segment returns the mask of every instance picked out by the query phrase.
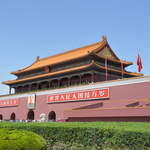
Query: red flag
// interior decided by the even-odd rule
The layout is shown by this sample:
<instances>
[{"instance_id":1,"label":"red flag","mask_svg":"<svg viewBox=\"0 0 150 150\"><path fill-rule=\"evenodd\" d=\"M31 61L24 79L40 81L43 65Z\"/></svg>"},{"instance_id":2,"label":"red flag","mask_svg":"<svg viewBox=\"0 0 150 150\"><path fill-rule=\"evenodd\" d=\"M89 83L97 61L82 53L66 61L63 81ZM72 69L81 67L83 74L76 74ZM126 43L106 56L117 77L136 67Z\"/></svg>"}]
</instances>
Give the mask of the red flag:
<instances>
[{"instance_id":1,"label":"red flag","mask_svg":"<svg viewBox=\"0 0 150 150\"><path fill-rule=\"evenodd\" d=\"M138 72L141 72L142 68L143 68L141 58L139 54L138 55L137 62L138 68Z\"/></svg>"},{"instance_id":2,"label":"red flag","mask_svg":"<svg viewBox=\"0 0 150 150\"><path fill-rule=\"evenodd\" d=\"M105 58L105 71L106 81L107 79L108 74L107 69L107 58Z\"/></svg>"}]
</instances>

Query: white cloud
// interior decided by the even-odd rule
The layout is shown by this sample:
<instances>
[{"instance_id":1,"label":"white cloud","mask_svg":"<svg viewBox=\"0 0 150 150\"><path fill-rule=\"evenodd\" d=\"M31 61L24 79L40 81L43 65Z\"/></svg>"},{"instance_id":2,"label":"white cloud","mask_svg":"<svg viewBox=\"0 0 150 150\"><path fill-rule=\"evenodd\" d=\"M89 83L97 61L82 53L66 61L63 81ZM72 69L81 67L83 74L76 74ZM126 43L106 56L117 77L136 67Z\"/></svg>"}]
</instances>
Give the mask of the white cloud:
<instances>
[{"instance_id":1,"label":"white cloud","mask_svg":"<svg viewBox=\"0 0 150 150\"><path fill-rule=\"evenodd\" d=\"M9 87L5 86L7 85L0 84L0 95L4 95L9 93Z\"/></svg>"}]
</instances>

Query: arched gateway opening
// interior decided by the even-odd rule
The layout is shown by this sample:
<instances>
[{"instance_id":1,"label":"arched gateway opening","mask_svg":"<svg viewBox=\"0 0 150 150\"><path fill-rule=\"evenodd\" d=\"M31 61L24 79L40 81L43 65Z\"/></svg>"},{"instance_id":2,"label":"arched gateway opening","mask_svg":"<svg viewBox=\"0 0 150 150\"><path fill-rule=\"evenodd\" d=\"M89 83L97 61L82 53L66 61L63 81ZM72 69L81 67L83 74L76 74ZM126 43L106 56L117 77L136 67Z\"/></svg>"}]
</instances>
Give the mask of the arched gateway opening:
<instances>
[{"instance_id":1,"label":"arched gateway opening","mask_svg":"<svg viewBox=\"0 0 150 150\"><path fill-rule=\"evenodd\" d=\"M56 113L53 111L51 111L48 116L48 120L51 121L56 121Z\"/></svg>"},{"instance_id":2,"label":"arched gateway opening","mask_svg":"<svg viewBox=\"0 0 150 150\"><path fill-rule=\"evenodd\" d=\"M12 113L10 117L10 120L14 120L12 121L16 120L16 116L15 113Z\"/></svg>"},{"instance_id":3,"label":"arched gateway opening","mask_svg":"<svg viewBox=\"0 0 150 150\"><path fill-rule=\"evenodd\" d=\"M4 115L0 114L0 120L3 120L3 116Z\"/></svg>"},{"instance_id":4,"label":"arched gateway opening","mask_svg":"<svg viewBox=\"0 0 150 150\"><path fill-rule=\"evenodd\" d=\"M30 110L27 115L27 120L31 120L30 121L34 120L34 111L32 110Z\"/></svg>"}]
</instances>

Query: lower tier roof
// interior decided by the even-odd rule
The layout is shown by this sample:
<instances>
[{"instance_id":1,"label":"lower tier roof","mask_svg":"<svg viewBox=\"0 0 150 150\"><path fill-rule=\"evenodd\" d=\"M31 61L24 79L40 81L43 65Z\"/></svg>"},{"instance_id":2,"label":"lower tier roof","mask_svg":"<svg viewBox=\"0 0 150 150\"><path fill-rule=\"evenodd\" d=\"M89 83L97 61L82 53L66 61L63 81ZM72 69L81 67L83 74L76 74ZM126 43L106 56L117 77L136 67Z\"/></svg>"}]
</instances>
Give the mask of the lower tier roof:
<instances>
[{"instance_id":1,"label":"lower tier roof","mask_svg":"<svg viewBox=\"0 0 150 150\"><path fill-rule=\"evenodd\" d=\"M37 79L40 79L46 77L50 77L56 75L58 75L64 73L69 73L69 72L82 70L90 67L98 67L96 68L104 70L107 69L103 66L98 64L93 61L89 64L88 64L72 68L70 68L58 71L46 73L38 75L33 76L20 79L13 80L9 80L1 83L4 83L2 84L10 85L20 83L29 81ZM144 74L129 72L123 71L124 76L125 75L129 75L131 77L141 76ZM107 70L112 72L122 74L122 71L120 70L113 69L108 66Z\"/></svg>"}]
</instances>

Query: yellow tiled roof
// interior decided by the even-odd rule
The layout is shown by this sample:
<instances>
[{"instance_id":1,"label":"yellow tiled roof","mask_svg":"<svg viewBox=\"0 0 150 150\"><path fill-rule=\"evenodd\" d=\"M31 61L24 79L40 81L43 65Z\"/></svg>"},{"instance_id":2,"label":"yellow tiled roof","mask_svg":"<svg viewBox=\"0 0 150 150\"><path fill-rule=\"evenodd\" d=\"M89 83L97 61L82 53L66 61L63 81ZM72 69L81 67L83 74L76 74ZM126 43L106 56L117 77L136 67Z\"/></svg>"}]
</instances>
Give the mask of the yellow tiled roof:
<instances>
[{"instance_id":1,"label":"yellow tiled roof","mask_svg":"<svg viewBox=\"0 0 150 150\"><path fill-rule=\"evenodd\" d=\"M134 72L125 72L125 71L122 73L127 74L133 76L143 76L143 74ZM109 71L121 73L123 72L120 70L113 69L108 67L107 70ZM105 70L105 67L98 64L94 63L96 66L104 70Z\"/></svg>"},{"instance_id":2,"label":"yellow tiled roof","mask_svg":"<svg viewBox=\"0 0 150 150\"><path fill-rule=\"evenodd\" d=\"M66 61L67 61L78 58L83 57L90 54L92 52L97 49L99 49L103 47L107 42L106 40L101 40L103 41L99 42L86 46L79 48L69 51L59 54L40 59L39 60L35 62L31 65L26 68L13 72L11 73L13 74L17 74L28 71L40 68L51 65L59 63Z\"/></svg>"},{"instance_id":3,"label":"yellow tiled roof","mask_svg":"<svg viewBox=\"0 0 150 150\"><path fill-rule=\"evenodd\" d=\"M49 76L60 74L65 72L69 72L83 69L91 66L93 63L89 64L77 67L66 69L54 72L44 73L45 74L36 75L31 77L27 77L22 79L10 80L4 82L2 83L8 85L22 82L27 81L34 80L32 79L37 79Z\"/></svg>"},{"instance_id":4,"label":"yellow tiled roof","mask_svg":"<svg viewBox=\"0 0 150 150\"><path fill-rule=\"evenodd\" d=\"M108 45L105 35L104 37L103 35L102 40L103 41L95 43L90 45L79 48L69 51L59 54L52 56L47 57L45 58L39 59L36 61L31 65L23 69L13 72L11 72L11 73L16 75L21 73L23 72L27 72L33 70L34 70L48 66L60 63L69 61L75 59L81 58L90 54L93 53L95 54L96 51L101 50L102 50L104 46ZM116 59L117 60L113 60L113 61L117 62L121 62L120 61L125 64L132 64L131 62L127 62L120 60L114 53L114 55Z\"/></svg>"},{"instance_id":5,"label":"yellow tiled roof","mask_svg":"<svg viewBox=\"0 0 150 150\"><path fill-rule=\"evenodd\" d=\"M105 70L105 67L98 64L93 61L89 64L83 65L78 67L70 68L54 72L44 73L45 74L36 75L31 77L27 77L22 79L11 80L3 82L3 84L9 85L23 82L32 80L41 78L46 77L47 77L60 74L69 72L74 71L75 71L87 68L93 66L95 66L101 69ZM134 76L141 76L144 74L135 73L125 72L123 73L129 75ZM109 71L121 73L121 72L120 70L116 70L111 68L107 68L108 70Z\"/></svg>"},{"instance_id":6,"label":"yellow tiled roof","mask_svg":"<svg viewBox=\"0 0 150 150\"><path fill-rule=\"evenodd\" d=\"M113 61L119 63L123 63L125 65L130 65L134 63L126 61L124 60L122 60L118 59L120 60L117 59L107 58L108 60ZM95 55L100 58L105 59L105 57L103 56L101 56L95 53L94 55Z\"/></svg>"}]
</instances>

